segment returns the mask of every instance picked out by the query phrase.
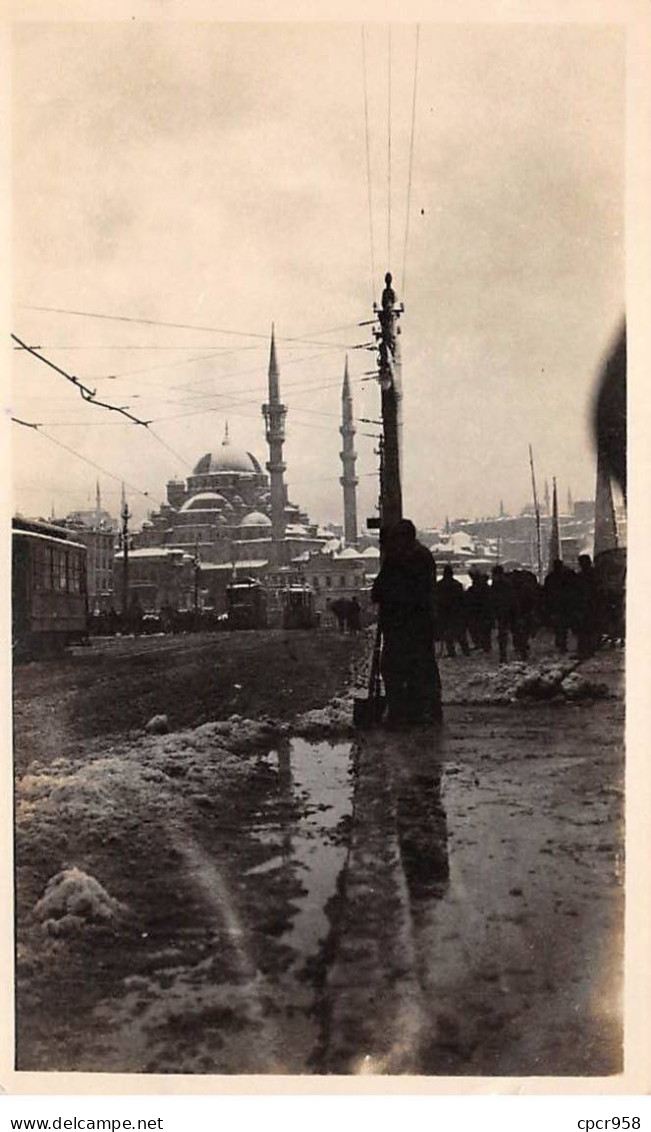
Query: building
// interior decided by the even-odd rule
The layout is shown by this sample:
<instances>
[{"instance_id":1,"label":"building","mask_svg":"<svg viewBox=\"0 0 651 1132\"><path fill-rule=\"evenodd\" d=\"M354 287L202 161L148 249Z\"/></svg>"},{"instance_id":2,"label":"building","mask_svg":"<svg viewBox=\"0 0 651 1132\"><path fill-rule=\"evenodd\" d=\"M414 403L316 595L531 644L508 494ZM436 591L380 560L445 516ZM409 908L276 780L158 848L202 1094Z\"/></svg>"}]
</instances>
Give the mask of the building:
<instances>
[{"instance_id":1,"label":"building","mask_svg":"<svg viewBox=\"0 0 651 1132\"><path fill-rule=\"evenodd\" d=\"M268 399L262 407L269 458L265 468L254 454L233 444L227 423L220 446L202 455L185 481L174 478L167 483L167 501L144 522L140 531L133 535L133 548L129 556L129 589L134 583L142 595L141 604L148 609L159 608L163 594L174 593L181 609L198 600L199 605L224 610L227 584L235 577L263 578L285 567L301 570L310 553L321 551L332 539L331 533L312 523L308 515L288 499L283 456L287 410L280 397L280 375L272 327L268 374ZM189 562L198 566L199 576L189 592L185 582L172 583L170 579L181 579L184 559L171 551L185 553Z\"/></svg>"},{"instance_id":2,"label":"building","mask_svg":"<svg viewBox=\"0 0 651 1132\"><path fill-rule=\"evenodd\" d=\"M67 514L65 518L56 520L57 524L75 532L75 538L87 547L87 570L88 608L90 613L108 611L114 603L114 563L117 522L106 510L102 509L99 484L96 483L96 505L94 509L73 511Z\"/></svg>"},{"instance_id":3,"label":"building","mask_svg":"<svg viewBox=\"0 0 651 1132\"><path fill-rule=\"evenodd\" d=\"M329 601L356 596L361 599L369 589L369 564L374 574L377 572L376 558L371 561L351 547L347 547L339 551L327 550L309 555L303 566L304 581L311 586L315 593L315 608L322 614L326 612Z\"/></svg>"}]
</instances>

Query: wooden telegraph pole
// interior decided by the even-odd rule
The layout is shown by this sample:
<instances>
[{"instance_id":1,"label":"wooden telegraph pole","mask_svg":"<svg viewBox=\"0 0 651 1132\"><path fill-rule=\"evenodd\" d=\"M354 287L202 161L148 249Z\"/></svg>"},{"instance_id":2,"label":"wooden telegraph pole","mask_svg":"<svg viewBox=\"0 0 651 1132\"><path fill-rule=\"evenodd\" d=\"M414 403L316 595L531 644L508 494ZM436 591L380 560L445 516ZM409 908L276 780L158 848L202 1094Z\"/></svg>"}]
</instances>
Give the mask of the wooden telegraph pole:
<instances>
[{"instance_id":1,"label":"wooden telegraph pole","mask_svg":"<svg viewBox=\"0 0 651 1132\"><path fill-rule=\"evenodd\" d=\"M122 600L122 612L125 620L128 616L129 592L129 520L131 516L129 510L123 483L122 490L122 500L121 515L122 525L121 534L123 554Z\"/></svg>"},{"instance_id":2,"label":"wooden telegraph pole","mask_svg":"<svg viewBox=\"0 0 651 1132\"><path fill-rule=\"evenodd\" d=\"M381 398L383 433L381 492L381 520L383 526L389 527L402 518L401 460L402 436L401 402L402 398L401 371L401 360L399 342L400 328L398 321L405 308L402 304L397 305L395 292L392 287L392 276L387 272L380 308L374 303L374 309L380 324L380 329L374 331L378 344L378 373L381 390Z\"/></svg>"}]
</instances>

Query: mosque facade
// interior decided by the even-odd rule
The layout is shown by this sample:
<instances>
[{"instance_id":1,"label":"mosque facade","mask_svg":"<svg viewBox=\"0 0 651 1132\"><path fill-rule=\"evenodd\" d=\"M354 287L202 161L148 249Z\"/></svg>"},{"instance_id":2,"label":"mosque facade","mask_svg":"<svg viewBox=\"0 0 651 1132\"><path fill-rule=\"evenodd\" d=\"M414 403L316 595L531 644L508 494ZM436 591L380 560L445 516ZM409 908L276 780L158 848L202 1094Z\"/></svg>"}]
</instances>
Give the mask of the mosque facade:
<instances>
[{"instance_id":1,"label":"mosque facade","mask_svg":"<svg viewBox=\"0 0 651 1132\"><path fill-rule=\"evenodd\" d=\"M181 609L198 603L223 610L226 586L236 577L264 578L271 583L283 575L309 576L308 563L336 554L331 532L312 522L308 514L288 499L283 458L287 408L282 404L274 334L272 328L268 380L268 400L262 407L269 458L264 468L255 454L236 445L230 437L228 423L219 446L201 456L186 480L172 479L167 484L166 501L148 517L134 537L129 555L129 590L145 609L158 609L168 600ZM351 421L344 419L346 458L344 466L346 513L350 515L354 488L353 475ZM349 415L350 391L346 372L344 396ZM116 556L117 569L124 560L120 551ZM346 576L353 564L346 562Z\"/></svg>"}]
</instances>

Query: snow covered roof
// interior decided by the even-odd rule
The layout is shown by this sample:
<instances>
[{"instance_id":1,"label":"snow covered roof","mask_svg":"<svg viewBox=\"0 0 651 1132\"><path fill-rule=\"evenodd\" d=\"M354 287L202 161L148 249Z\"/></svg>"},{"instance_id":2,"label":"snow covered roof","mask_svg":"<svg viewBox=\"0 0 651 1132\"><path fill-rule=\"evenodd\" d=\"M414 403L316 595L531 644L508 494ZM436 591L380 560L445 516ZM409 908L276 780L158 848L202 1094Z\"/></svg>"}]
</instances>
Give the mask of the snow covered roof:
<instances>
[{"instance_id":1,"label":"snow covered roof","mask_svg":"<svg viewBox=\"0 0 651 1132\"><path fill-rule=\"evenodd\" d=\"M179 548L165 547L144 547L129 551L129 559L140 558L163 558L182 555L184 557L188 557ZM120 550L115 554L115 558L123 558L123 551Z\"/></svg>"},{"instance_id":2,"label":"snow covered roof","mask_svg":"<svg viewBox=\"0 0 651 1132\"><path fill-rule=\"evenodd\" d=\"M243 517L240 526L244 528L247 527L263 527L267 528L272 526L271 520L266 515L259 511L253 511Z\"/></svg>"},{"instance_id":3,"label":"snow covered roof","mask_svg":"<svg viewBox=\"0 0 651 1132\"><path fill-rule=\"evenodd\" d=\"M227 571L232 573L234 568L233 561L224 563L201 563L201 572L207 571ZM268 565L268 560L241 560L237 559L235 564L236 570L245 569L261 568Z\"/></svg>"},{"instance_id":4,"label":"snow covered roof","mask_svg":"<svg viewBox=\"0 0 651 1132\"><path fill-rule=\"evenodd\" d=\"M354 548L349 546L344 549L340 552L335 555L335 558L339 560L344 559L359 559L360 555L358 551Z\"/></svg>"}]
</instances>

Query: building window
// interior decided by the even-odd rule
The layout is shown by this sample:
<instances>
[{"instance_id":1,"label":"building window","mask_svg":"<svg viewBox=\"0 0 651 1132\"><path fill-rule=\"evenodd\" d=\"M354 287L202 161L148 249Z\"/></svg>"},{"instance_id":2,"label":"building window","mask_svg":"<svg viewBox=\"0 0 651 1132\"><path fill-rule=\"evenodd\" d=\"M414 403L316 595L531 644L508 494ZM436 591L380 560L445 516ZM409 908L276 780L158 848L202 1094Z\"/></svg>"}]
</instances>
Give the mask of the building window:
<instances>
[{"instance_id":1,"label":"building window","mask_svg":"<svg viewBox=\"0 0 651 1132\"><path fill-rule=\"evenodd\" d=\"M341 575L339 580L340 588L344 588L346 585L346 577L343 575Z\"/></svg>"},{"instance_id":2,"label":"building window","mask_svg":"<svg viewBox=\"0 0 651 1132\"><path fill-rule=\"evenodd\" d=\"M313 583L315 590L319 590L320 588L320 581L318 576L314 576L313 579Z\"/></svg>"},{"instance_id":3,"label":"building window","mask_svg":"<svg viewBox=\"0 0 651 1132\"><path fill-rule=\"evenodd\" d=\"M326 583L326 588L331 588L332 586L332 580L331 576L327 575L325 579Z\"/></svg>"}]
</instances>

